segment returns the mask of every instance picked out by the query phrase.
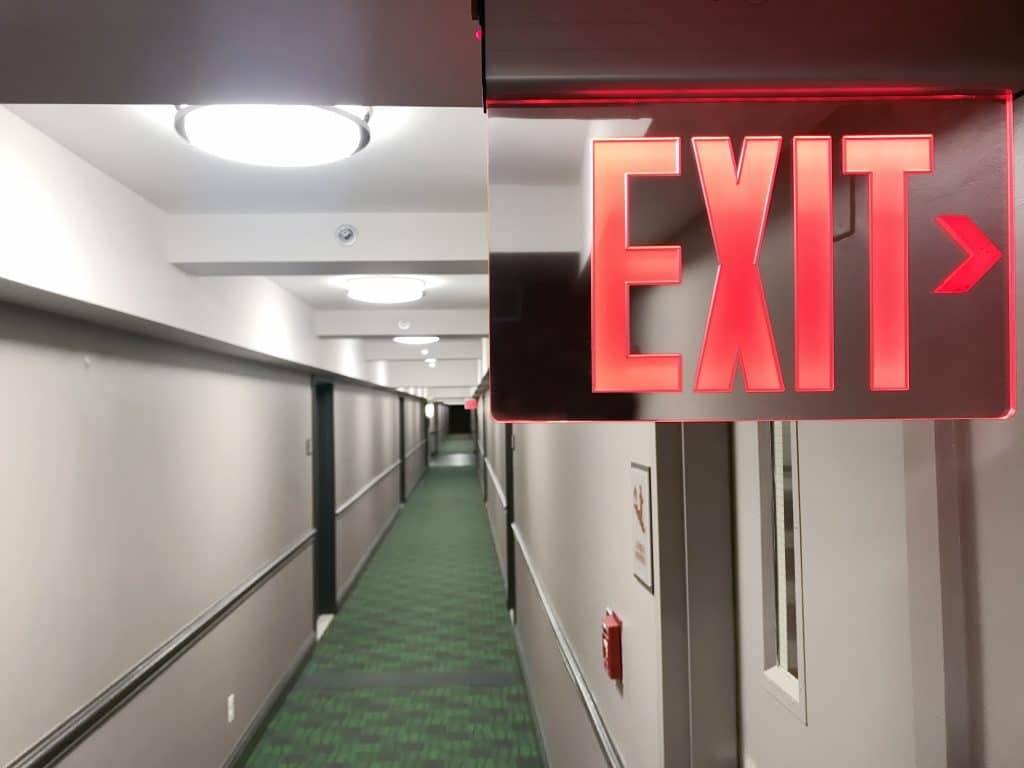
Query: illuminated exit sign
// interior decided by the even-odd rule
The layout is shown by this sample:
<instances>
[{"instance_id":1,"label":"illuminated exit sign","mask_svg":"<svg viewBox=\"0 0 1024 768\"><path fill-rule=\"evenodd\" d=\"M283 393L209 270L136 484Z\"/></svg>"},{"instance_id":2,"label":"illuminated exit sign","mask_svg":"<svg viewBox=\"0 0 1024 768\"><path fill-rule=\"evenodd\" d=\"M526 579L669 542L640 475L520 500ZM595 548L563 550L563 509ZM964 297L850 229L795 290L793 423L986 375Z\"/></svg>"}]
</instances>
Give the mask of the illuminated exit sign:
<instances>
[{"instance_id":1,"label":"illuminated exit sign","mask_svg":"<svg viewBox=\"0 0 1024 768\"><path fill-rule=\"evenodd\" d=\"M1011 107L1008 97L870 98L798 100L518 105L490 107L491 118L524 121L524 129L562 141L571 121L581 125L579 249L492 250L491 388L495 415L509 419L702 419L997 418L1012 414L1014 403ZM492 199L500 199L503 168L502 132L492 133ZM527 211L518 226L540 233L552 227ZM492 216L515 215L499 208Z\"/></svg>"}]
</instances>

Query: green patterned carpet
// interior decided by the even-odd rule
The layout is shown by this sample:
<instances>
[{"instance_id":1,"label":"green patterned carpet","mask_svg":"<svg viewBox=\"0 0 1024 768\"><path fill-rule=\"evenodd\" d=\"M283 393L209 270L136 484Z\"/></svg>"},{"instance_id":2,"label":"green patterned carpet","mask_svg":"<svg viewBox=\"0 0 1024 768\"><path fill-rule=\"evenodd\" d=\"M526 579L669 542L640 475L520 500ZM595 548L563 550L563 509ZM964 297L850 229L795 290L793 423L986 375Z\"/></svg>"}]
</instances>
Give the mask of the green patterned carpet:
<instances>
[{"instance_id":1,"label":"green patterned carpet","mask_svg":"<svg viewBox=\"0 0 1024 768\"><path fill-rule=\"evenodd\" d=\"M459 435L451 435L440 445L438 453L443 454L466 453L473 453L475 449L473 438L471 435Z\"/></svg>"},{"instance_id":2,"label":"green patterned carpet","mask_svg":"<svg viewBox=\"0 0 1024 768\"><path fill-rule=\"evenodd\" d=\"M511 627L504 606L504 592L473 467L433 467L418 486L282 706L247 761L249 768L310 768L356 766L360 768L473 766L479 768L542 766L530 710L517 661Z\"/></svg>"}]
</instances>

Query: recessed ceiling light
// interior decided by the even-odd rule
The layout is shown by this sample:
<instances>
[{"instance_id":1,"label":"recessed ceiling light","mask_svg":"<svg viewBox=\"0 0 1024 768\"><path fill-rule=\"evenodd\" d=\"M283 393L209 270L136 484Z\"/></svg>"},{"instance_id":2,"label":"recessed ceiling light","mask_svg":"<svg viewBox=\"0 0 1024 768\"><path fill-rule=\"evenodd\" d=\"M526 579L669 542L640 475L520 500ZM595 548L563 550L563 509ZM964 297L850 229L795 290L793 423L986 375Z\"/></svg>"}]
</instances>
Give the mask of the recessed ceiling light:
<instances>
[{"instance_id":1,"label":"recessed ceiling light","mask_svg":"<svg viewBox=\"0 0 1024 768\"><path fill-rule=\"evenodd\" d=\"M420 354L425 356L429 354L429 350L425 348L423 349L421 349Z\"/></svg>"},{"instance_id":2,"label":"recessed ceiling light","mask_svg":"<svg viewBox=\"0 0 1024 768\"><path fill-rule=\"evenodd\" d=\"M434 358L427 358L425 361L428 366L432 367L436 366L437 362L438 361Z\"/></svg>"},{"instance_id":3,"label":"recessed ceiling light","mask_svg":"<svg viewBox=\"0 0 1024 768\"><path fill-rule=\"evenodd\" d=\"M392 341L402 344L414 346L425 345L429 345L439 341L440 336L395 336Z\"/></svg>"},{"instance_id":4,"label":"recessed ceiling light","mask_svg":"<svg viewBox=\"0 0 1024 768\"><path fill-rule=\"evenodd\" d=\"M372 110L364 107L337 107L301 105L257 105L233 104L227 105L185 106L178 109L175 119L175 129L188 142L206 153L228 160L245 164L274 167L305 167L329 164L350 157L365 147L370 139L369 121Z\"/></svg>"},{"instance_id":5,"label":"recessed ceiling light","mask_svg":"<svg viewBox=\"0 0 1024 768\"><path fill-rule=\"evenodd\" d=\"M416 278L393 276L375 276L350 278L343 281L330 281L347 290L349 298L361 302L377 304L396 304L413 302L422 298L424 294L424 282Z\"/></svg>"}]
</instances>

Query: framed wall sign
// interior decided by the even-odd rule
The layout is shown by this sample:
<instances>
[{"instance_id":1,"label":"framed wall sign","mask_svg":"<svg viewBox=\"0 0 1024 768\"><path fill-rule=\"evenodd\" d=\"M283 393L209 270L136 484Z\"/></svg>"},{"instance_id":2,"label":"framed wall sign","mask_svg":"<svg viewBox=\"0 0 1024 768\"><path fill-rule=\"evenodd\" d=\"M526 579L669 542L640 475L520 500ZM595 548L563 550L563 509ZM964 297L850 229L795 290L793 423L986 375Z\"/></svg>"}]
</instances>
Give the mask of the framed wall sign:
<instances>
[{"instance_id":1,"label":"framed wall sign","mask_svg":"<svg viewBox=\"0 0 1024 768\"><path fill-rule=\"evenodd\" d=\"M497 102L489 104L491 232L530 233L509 248L493 237L490 258L490 372L494 415L501 420L729 420L1005 418L1015 410L1011 96L1007 94L955 95L857 95L576 99ZM513 185L528 189L532 200L558 197L559 205L514 203ZM545 159L522 162L524 135Z\"/></svg>"},{"instance_id":2,"label":"framed wall sign","mask_svg":"<svg viewBox=\"0 0 1024 768\"><path fill-rule=\"evenodd\" d=\"M634 577L654 594L654 576L653 553L651 468L637 463L631 463L630 470L631 485L630 514L632 527L633 565Z\"/></svg>"}]
</instances>

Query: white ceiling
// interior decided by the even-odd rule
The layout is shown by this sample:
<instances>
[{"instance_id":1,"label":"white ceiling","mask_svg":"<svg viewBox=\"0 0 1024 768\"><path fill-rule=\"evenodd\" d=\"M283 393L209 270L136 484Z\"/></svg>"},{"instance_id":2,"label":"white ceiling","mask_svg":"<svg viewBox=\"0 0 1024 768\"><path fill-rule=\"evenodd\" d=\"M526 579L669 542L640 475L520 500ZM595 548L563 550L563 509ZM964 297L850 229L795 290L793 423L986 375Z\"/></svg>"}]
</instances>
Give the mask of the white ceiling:
<instances>
[{"instance_id":1,"label":"white ceiling","mask_svg":"<svg viewBox=\"0 0 1024 768\"><path fill-rule=\"evenodd\" d=\"M488 129L491 133L490 173L506 205L541 207L575 234L576 225L566 209L578 204L580 194L572 192L580 180L589 127L586 121L491 120L477 107L387 107L376 109L370 122L371 142L360 154L334 165L307 169L273 169L236 164L206 155L182 140L173 129L173 106L51 105L13 105L13 112L97 168L172 215L176 257L191 264L215 263L209 274L235 274L225 266L244 260L244 275L262 274L313 308L315 333L323 338L360 337L368 344L387 343L401 320L411 323L409 333L435 333L445 338L431 350L441 362L429 369L415 350L365 350L364 360L385 361L391 386L458 387L472 392L482 369L480 337L487 329L488 275L474 273L488 252L480 219L488 204ZM419 302L394 306L369 305L349 300L344 289L331 284L328 268L336 264L338 273L368 273L366 262L382 261L381 272L415 270L417 257L425 256L426 296ZM514 250L553 234L511 227L502 246ZM353 248L340 248L330 236L337 222L356 224L361 235ZM284 262L296 268L289 274L280 273Z\"/></svg>"},{"instance_id":2,"label":"white ceiling","mask_svg":"<svg viewBox=\"0 0 1024 768\"><path fill-rule=\"evenodd\" d=\"M420 275L414 275L426 282L425 296L419 301L401 305L373 305L349 299L345 290L332 284L329 276L314 275L280 276L270 278L314 308L328 310L355 309L367 311L392 310L401 307L419 310L446 309L485 309L488 305L488 275L472 274L448 275Z\"/></svg>"},{"instance_id":3,"label":"white ceiling","mask_svg":"<svg viewBox=\"0 0 1024 768\"><path fill-rule=\"evenodd\" d=\"M173 107L153 106L40 104L10 106L12 111L87 161L170 213L239 213L365 211L383 212L434 211L486 211L486 118L482 109L451 107L379 107L370 121L371 142L361 153L337 164L307 169L275 169L241 165L206 155L183 141L173 130Z\"/></svg>"}]
</instances>

